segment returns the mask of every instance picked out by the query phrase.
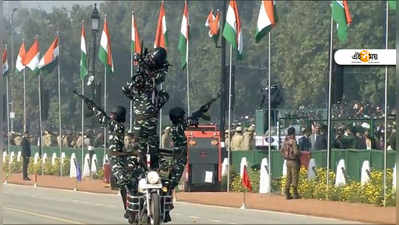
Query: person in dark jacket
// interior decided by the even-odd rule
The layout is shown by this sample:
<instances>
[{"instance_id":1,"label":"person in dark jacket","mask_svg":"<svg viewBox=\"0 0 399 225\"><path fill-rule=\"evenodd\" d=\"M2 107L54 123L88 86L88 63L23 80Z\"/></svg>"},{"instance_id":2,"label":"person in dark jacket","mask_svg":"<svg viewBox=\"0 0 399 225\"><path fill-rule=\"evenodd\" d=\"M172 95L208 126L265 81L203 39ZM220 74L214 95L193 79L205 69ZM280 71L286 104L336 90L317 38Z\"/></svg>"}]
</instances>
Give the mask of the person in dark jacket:
<instances>
[{"instance_id":1,"label":"person in dark jacket","mask_svg":"<svg viewBox=\"0 0 399 225\"><path fill-rule=\"evenodd\" d=\"M311 143L310 137L311 135L311 130L310 128L306 128L303 132L303 136L298 140L298 147L300 151L310 151L312 146Z\"/></svg>"},{"instance_id":2,"label":"person in dark jacket","mask_svg":"<svg viewBox=\"0 0 399 225\"><path fill-rule=\"evenodd\" d=\"M29 141L29 136L28 132L24 132L22 143L22 149L23 165L22 172L23 176L23 180L30 181L30 179L27 172L29 162L31 155L31 145Z\"/></svg>"},{"instance_id":3,"label":"person in dark jacket","mask_svg":"<svg viewBox=\"0 0 399 225\"><path fill-rule=\"evenodd\" d=\"M316 137L315 144L314 142L313 150L326 150L327 148L327 131L328 129L326 125L323 125L321 128L321 135L317 136Z\"/></svg>"}]
</instances>

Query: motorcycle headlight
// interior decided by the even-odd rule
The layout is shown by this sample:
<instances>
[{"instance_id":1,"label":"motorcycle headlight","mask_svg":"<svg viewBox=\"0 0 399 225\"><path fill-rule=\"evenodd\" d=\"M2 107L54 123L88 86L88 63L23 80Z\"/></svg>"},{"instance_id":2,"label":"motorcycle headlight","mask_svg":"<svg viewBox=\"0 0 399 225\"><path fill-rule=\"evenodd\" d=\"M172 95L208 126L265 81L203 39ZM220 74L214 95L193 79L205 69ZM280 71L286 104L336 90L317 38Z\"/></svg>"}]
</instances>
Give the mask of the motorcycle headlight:
<instances>
[{"instance_id":1,"label":"motorcycle headlight","mask_svg":"<svg viewBox=\"0 0 399 225\"><path fill-rule=\"evenodd\" d=\"M159 174L157 172L153 171L149 172L147 175L147 179L148 183L153 184L157 184L160 180Z\"/></svg>"}]
</instances>

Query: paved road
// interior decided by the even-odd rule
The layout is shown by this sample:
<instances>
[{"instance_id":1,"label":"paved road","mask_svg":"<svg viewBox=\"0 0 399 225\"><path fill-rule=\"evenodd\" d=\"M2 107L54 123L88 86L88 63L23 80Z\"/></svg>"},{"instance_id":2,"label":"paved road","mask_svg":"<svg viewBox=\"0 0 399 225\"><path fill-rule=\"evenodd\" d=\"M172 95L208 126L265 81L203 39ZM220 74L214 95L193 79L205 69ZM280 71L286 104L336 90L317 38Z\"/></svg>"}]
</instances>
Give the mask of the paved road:
<instances>
[{"instance_id":1,"label":"paved road","mask_svg":"<svg viewBox=\"0 0 399 225\"><path fill-rule=\"evenodd\" d=\"M43 188L34 188L30 186L24 186L8 184L3 186L3 196L2 200L4 220L4 224L109 224L127 224L126 220L122 218L122 207L120 196L107 194L98 194ZM172 213L172 219L175 224L347 224L355 222L332 219L266 211L254 210L243 210L232 208L208 206L181 202L177 202Z\"/></svg>"}]
</instances>

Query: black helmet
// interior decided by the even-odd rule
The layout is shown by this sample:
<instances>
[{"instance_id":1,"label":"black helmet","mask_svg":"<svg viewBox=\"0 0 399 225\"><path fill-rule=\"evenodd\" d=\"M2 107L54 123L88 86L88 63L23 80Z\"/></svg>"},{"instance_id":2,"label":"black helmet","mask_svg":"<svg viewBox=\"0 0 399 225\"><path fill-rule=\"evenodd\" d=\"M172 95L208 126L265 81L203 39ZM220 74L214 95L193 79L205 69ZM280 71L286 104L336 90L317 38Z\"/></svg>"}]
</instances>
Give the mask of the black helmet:
<instances>
[{"instance_id":1,"label":"black helmet","mask_svg":"<svg viewBox=\"0 0 399 225\"><path fill-rule=\"evenodd\" d=\"M151 54L151 59L154 64L159 67L165 64L166 63L167 53L165 49L161 47L157 47L159 48L155 48L155 49Z\"/></svg>"},{"instance_id":2,"label":"black helmet","mask_svg":"<svg viewBox=\"0 0 399 225\"><path fill-rule=\"evenodd\" d=\"M172 108L169 112L169 117L173 124L177 124L183 121L181 120L184 120L185 112L185 111L180 107L176 107Z\"/></svg>"},{"instance_id":3,"label":"black helmet","mask_svg":"<svg viewBox=\"0 0 399 225\"><path fill-rule=\"evenodd\" d=\"M114 108L111 112L111 113L115 115L114 116L113 120L114 119L118 122L124 123L126 119L126 109L122 106L118 106Z\"/></svg>"}]
</instances>

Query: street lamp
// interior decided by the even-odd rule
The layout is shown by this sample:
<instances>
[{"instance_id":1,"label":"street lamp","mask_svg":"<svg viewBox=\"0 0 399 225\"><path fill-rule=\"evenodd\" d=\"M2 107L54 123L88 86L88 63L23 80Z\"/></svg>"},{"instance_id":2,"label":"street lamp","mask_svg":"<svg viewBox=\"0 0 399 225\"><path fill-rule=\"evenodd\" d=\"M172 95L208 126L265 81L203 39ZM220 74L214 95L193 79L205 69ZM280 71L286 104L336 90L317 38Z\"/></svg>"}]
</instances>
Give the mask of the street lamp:
<instances>
[{"instance_id":1,"label":"street lamp","mask_svg":"<svg viewBox=\"0 0 399 225\"><path fill-rule=\"evenodd\" d=\"M92 45L92 54L90 66L90 77L89 75L87 86L91 87L93 90L93 97L95 97L96 84L94 79L95 75L95 65L96 59L95 61L96 55L97 36L99 29L100 21L100 17L96 4L94 4L94 8L91 17L91 28L93 36Z\"/></svg>"},{"instance_id":2,"label":"street lamp","mask_svg":"<svg viewBox=\"0 0 399 225\"><path fill-rule=\"evenodd\" d=\"M94 4L94 8L91 16L92 31L96 31L96 33L99 29L99 25L100 19L99 13L97 9L96 4Z\"/></svg>"}]
</instances>

